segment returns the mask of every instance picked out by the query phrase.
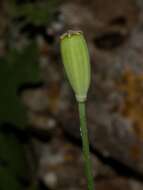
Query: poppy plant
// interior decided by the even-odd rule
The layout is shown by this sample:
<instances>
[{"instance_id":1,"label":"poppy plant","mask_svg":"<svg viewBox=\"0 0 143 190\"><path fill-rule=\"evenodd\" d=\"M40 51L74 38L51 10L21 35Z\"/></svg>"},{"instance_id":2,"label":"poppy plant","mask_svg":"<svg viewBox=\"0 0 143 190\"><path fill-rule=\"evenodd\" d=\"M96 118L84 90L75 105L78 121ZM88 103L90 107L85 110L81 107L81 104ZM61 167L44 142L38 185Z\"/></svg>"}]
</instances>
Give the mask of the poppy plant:
<instances>
[{"instance_id":1,"label":"poppy plant","mask_svg":"<svg viewBox=\"0 0 143 190\"><path fill-rule=\"evenodd\" d=\"M90 155L89 146L88 132L87 128L86 115L86 108L85 103L87 99L87 95L90 84L91 72L90 65L90 61L88 49L87 44L84 37L82 32L80 31L68 31L68 32L62 35L60 43L61 47L61 51L62 59L67 76L75 94L76 99L78 103L79 112L80 124L81 137L82 139L83 152L85 167L86 174L87 178L88 190L94 190L94 184L92 170Z\"/></svg>"}]
</instances>

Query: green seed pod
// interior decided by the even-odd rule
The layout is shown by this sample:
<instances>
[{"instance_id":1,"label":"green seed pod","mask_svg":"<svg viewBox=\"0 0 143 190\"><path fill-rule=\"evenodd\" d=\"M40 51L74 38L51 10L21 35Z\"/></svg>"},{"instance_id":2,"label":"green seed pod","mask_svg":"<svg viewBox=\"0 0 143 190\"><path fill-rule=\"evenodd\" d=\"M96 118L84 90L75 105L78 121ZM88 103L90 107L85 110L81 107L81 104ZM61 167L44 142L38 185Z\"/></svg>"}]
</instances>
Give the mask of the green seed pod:
<instances>
[{"instance_id":1,"label":"green seed pod","mask_svg":"<svg viewBox=\"0 0 143 190\"><path fill-rule=\"evenodd\" d=\"M90 84L90 62L88 48L82 32L76 31L68 31L68 32L62 35L61 38L61 51L64 67L71 85L75 93L76 98L78 102L83 102L86 100L87 96L88 89Z\"/></svg>"}]
</instances>

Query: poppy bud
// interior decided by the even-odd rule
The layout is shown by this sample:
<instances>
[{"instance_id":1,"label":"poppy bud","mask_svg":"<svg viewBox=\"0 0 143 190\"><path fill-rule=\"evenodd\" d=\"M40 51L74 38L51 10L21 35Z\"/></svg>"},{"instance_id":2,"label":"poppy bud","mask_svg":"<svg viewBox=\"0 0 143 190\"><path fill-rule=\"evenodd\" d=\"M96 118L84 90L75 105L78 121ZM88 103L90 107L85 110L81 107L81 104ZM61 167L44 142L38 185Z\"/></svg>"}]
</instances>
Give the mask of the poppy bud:
<instances>
[{"instance_id":1,"label":"poppy bud","mask_svg":"<svg viewBox=\"0 0 143 190\"><path fill-rule=\"evenodd\" d=\"M87 96L88 89L90 84L90 62L88 48L82 32L78 31L68 31L68 32L62 35L61 38L61 51L64 67L68 77L70 83L75 93L76 98L78 102L83 102L86 100Z\"/></svg>"}]
</instances>

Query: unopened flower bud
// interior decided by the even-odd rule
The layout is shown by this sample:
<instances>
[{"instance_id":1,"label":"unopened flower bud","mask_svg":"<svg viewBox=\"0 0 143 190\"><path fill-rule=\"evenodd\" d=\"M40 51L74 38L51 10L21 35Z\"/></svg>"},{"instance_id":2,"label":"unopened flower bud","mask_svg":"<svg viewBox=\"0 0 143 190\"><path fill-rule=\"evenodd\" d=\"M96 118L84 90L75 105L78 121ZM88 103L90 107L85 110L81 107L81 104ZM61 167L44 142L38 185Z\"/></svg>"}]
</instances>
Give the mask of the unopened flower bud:
<instances>
[{"instance_id":1,"label":"unopened flower bud","mask_svg":"<svg viewBox=\"0 0 143 190\"><path fill-rule=\"evenodd\" d=\"M76 31L68 31L68 32L62 35L61 38L61 51L64 67L68 77L70 83L75 93L76 98L78 102L83 102L86 100L87 96L88 89L90 84L90 62L88 48L82 32Z\"/></svg>"}]
</instances>

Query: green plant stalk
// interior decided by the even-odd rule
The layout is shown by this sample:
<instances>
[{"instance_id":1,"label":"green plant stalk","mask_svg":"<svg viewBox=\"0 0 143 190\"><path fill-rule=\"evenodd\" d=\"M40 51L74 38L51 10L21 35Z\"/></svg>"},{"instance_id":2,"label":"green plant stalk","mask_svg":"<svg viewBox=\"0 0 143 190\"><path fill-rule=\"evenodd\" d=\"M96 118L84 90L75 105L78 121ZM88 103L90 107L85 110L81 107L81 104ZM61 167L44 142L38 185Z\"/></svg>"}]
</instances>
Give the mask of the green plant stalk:
<instances>
[{"instance_id":1,"label":"green plant stalk","mask_svg":"<svg viewBox=\"0 0 143 190\"><path fill-rule=\"evenodd\" d=\"M78 102L79 115L80 119L80 129L82 141L83 152L85 167L85 171L87 179L88 189L89 190L94 190L94 183L92 170L92 166L91 162L89 146L88 133L87 126L86 115L85 102Z\"/></svg>"}]
</instances>

